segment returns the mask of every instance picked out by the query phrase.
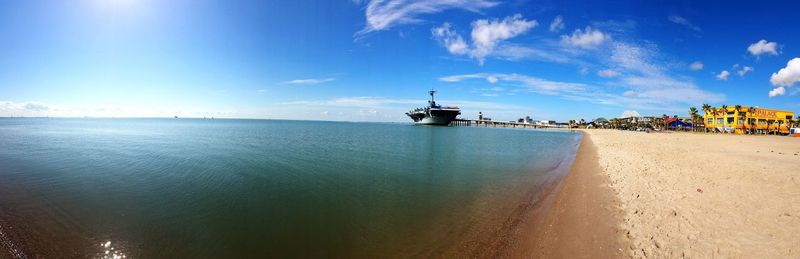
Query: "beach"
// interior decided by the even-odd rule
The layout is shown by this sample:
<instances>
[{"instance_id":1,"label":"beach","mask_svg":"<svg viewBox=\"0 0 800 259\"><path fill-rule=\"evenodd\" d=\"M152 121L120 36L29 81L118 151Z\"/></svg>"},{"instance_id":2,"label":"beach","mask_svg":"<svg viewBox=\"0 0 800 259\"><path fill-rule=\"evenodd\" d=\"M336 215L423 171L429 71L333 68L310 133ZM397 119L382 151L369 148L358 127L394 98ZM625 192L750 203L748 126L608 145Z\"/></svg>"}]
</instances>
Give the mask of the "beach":
<instances>
[{"instance_id":1,"label":"beach","mask_svg":"<svg viewBox=\"0 0 800 259\"><path fill-rule=\"evenodd\" d=\"M535 251L544 257L597 257L592 248L582 249L582 242L598 242L593 249L605 251L609 241L595 238L589 235L566 236L572 227L588 233L603 231L608 235L615 234L616 238L604 237L618 243L617 251L626 257L641 258L714 258L797 258L800 254L800 183L800 138L773 136L750 136L692 133L652 133L611 130L586 130L585 135L592 143L597 155L596 161L600 174L597 183L575 188L582 178L596 176L591 169L580 169L580 156L585 153L586 143L581 147L578 159L547 215L550 219L534 236L548 242L549 247L541 247ZM607 218L602 221L582 207L586 206L621 210L621 218ZM613 199L588 197L605 204L599 205L583 203L581 199L569 199L584 193L601 193L613 193ZM617 226L596 225L606 220L617 220ZM594 209L602 216L606 211Z\"/></svg>"}]
</instances>

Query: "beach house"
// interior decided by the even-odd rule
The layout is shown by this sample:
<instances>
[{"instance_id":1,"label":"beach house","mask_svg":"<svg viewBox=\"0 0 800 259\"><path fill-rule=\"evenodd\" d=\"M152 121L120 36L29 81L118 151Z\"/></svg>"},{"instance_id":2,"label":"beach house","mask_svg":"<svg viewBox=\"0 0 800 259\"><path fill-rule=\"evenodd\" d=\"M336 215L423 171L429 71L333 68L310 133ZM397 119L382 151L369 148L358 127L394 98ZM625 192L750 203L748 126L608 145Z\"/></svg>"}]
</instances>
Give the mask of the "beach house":
<instances>
[{"instance_id":1,"label":"beach house","mask_svg":"<svg viewBox=\"0 0 800 259\"><path fill-rule=\"evenodd\" d=\"M794 113L790 111L776 110L756 107L734 106L723 105L722 107L707 107L704 111L704 119L706 131L742 134L748 133L753 134L789 134Z\"/></svg>"}]
</instances>

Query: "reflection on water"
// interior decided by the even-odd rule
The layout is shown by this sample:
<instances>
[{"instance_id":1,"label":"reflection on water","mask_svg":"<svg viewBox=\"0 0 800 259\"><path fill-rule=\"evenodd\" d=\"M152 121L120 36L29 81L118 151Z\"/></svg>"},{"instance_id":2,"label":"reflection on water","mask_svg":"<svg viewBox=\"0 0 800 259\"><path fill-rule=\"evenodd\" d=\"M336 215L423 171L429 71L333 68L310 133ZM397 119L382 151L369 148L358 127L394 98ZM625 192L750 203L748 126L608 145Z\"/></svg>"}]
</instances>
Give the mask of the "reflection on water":
<instances>
[{"instance_id":1,"label":"reflection on water","mask_svg":"<svg viewBox=\"0 0 800 259\"><path fill-rule=\"evenodd\" d=\"M102 251L102 252L97 255L96 258L105 259L116 259L127 258L127 256L124 252L123 250L118 247L113 246L111 241L107 241L103 243L98 244Z\"/></svg>"},{"instance_id":2,"label":"reflection on water","mask_svg":"<svg viewBox=\"0 0 800 259\"><path fill-rule=\"evenodd\" d=\"M477 245L501 235L518 209L532 203L531 195L563 167L562 162L573 155L580 137L577 133L462 127L422 127L398 124L311 122L254 120L133 119L0 119L0 207L24 219L42 247L49 247L57 254L71 254L75 243L85 242L89 254L104 258L137 257L149 258L306 257L383 257L387 254L414 257L442 257L481 248Z\"/></svg>"}]
</instances>

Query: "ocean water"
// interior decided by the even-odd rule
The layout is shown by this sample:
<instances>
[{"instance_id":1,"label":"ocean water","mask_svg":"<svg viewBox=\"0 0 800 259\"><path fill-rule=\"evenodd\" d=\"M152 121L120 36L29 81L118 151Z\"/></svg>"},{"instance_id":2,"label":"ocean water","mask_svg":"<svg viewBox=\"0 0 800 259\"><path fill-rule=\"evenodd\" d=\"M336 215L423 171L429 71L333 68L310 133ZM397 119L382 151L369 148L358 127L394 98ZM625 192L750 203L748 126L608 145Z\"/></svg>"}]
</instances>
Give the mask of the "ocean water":
<instances>
[{"instance_id":1,"label":"ocean water","mask_svg":"<svg viewBox=\"0 0 800 259\"><path fill-rule=\"evenodd\" d=\"M337 257L421 257L466 256L501 247L520 219L526 216L543 187L559 179L568 168L580 142L580 134L570 132L468 127L431 127L400 124L257 120L153 119L35 119L8 118L0 120L0 221L14 228L38 254L65 256L100 256L113 253L140 258Z\"/></svg>"}]
</instances>

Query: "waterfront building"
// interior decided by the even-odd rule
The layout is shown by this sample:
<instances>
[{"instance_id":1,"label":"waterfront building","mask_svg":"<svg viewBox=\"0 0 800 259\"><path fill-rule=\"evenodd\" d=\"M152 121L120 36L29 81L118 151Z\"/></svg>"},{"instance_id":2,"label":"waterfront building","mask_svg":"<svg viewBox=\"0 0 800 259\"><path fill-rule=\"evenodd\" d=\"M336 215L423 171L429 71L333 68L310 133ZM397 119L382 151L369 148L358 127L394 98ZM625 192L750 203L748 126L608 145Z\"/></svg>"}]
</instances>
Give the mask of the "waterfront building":
<instances>
[{"instance_id":1,"label":"waterfront building","mask_svg":"<svg viewBox=\"0 0 800 259\"><path fill-rule=\"evenodd\" d=\"M711 108L704 111L704 119L706 131L734 133L741 134L749 133L762 134L778 133L781 134L789 134L790 126L794 113L790 111L777 110L755 107L731 106L725 106L721 108Z\"/></svg>"}]
</instances>

